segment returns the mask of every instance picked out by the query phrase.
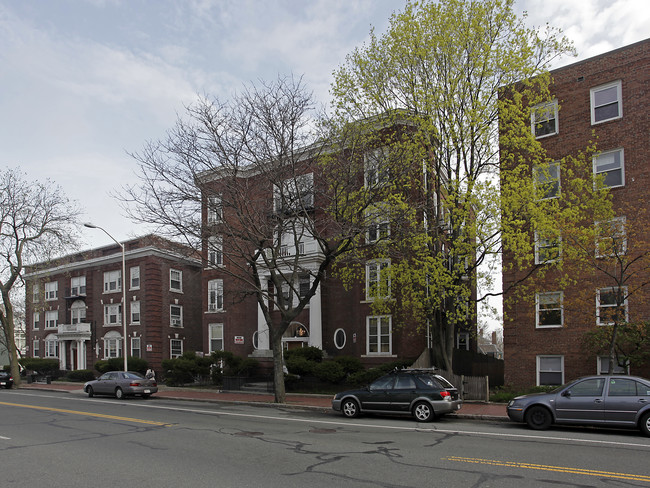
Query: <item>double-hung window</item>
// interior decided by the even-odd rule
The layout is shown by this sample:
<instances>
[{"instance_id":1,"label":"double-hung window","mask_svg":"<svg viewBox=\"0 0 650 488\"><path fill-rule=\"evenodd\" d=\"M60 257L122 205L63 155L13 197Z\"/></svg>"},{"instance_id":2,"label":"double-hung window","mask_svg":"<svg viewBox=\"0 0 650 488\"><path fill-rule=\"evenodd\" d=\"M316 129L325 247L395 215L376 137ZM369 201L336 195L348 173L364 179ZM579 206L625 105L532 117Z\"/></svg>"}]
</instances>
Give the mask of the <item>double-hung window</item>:
<instances>
[{"instance_id":1,"label":"double-hung window","mask_svg":"<svg viewBox=\"0 0 650 488\"><path fill-rule=\"evenodd\" d=\"M537 194L540 199L546 199L558 197L560 194L561 185L560 180L560 163L557 161L538 165L533 168L533 175Z\"/></svg>"},{"instance_id":2,"label":"double-hung window","mask_svg":"<svg viewBox=\"0 0 650 488\"><path fill-rule=\"evenodd\" d=\"M224 307L224 301L223 280L218 279L208 281L208 311L213 312L218 311L222 311Z\"/></svg>"},{"instance_id":3,"label":"double-hung window","mask_svg":"<svg viewBox=\"0 0 650 488\"><path fill-rule=\"evenodd\" d=\"M222 236L211 236L208 240L208 262L209 266L214 267L218 267L223 265L223 240Z\"/></svg>"},{"instance_id":4,"label":"double-hung window","mask_svg":"<svg viewBox=\"0 0 650 488\"><path fill-rule=\"evenodd\" d=\"M38 312L34 312L33 315L33 330L37 330L39 329L40 317L40 313Z\"/></svg>"},{"instance_id":5,"label":"double-hung window","mask_svg":"<svg viewBox=\"0 0 650 488\"><path fill-rule=\"evenodd\" d=\"M389 165L389 149L386 147L380 147L367 151L364 155L364 174L365 186L368 188L378 187L387 184L389 181L390 176Z\"/></svg>"},{"instance_id":6,"label":"double-hung window","mask_svg":"<svg viewBox=\"0 0 650 488\"><path fill-rule=\"evenodd\" d=\"M140 266L130 267L130 289L134 290L135 289L139 289L140 287Z\"/></svg>"},{"instance_id":7,"label":"double-hung window","mask_svg":"<svg viewBox=\"0 0 650 488\"><path fill-rule=\"evenodd\" d=\"M58 339L55 334L51 334L46 337L44 342L45 344L45 356L49 358L57 358L59 354L59 344Z\"/></svg>"},{"instance_id":8,"label":"double-hung window","mask_svg":"<svg viewBox=\"0 0 650 488\"><path fill-rule=\"evenodd\" d=\"M45 314L45 328L48 329L54 329L58 328L58 310L54 310L50 311L46 311Z\"/></svg>"},{"instance_id":9,"label":"double-hung window","mask_svg":"<svg viewBox=\"0 0 650 488\"><path fill-rule=\"evenodd\" d=\"M276 214L287 215L292 215L307 210L313 209L314 205L314 182L313 173L306 173L286 180L274 187L274 210Z\"/></svg>"},{"instance_id":10,"label":"double-hung window","mask_svg":"<svg viewBox=\"0 0 650 488\"><path fill-rule=\"evenodd\" d=\"M179 305L172 304L170 307L170 325L173 327L183 327L183 307Z\"/></svg>"},{"instance_id":11,"label":"double-hung window","mask_svg":"<svg viewBox=\"0 0 650 488\"><path fill-rule=\"evenodd\" d=\"M627 321L628 316L627 287L610 287L597 290L596 302L597 310L597 325L610 325Z\"/></svg>"},{"instance_id":12,"label":"double-hung window","mask_svg":"<svg viewBox=\"0 0 650 488\"><path fill-rule=\"evenodd\" d=\"M45 300L52 301L52 300L56 300L58 297L58 282L47 282L49 283L45 283Z\"/></svg>"},{"instance_id":13,"label":"double-hung window","mask_svg":"<svg viewBox=\"0 0 650 488\"><path fill-rule=\"evenodd\" d=\"M541 264L553 262L560 258L561 251L561 240L559 236L548 233L535 232L535 264Z\"/></svg>"},{"instance_id":14,"label":"double-hung window","mask_svg":"<svg viewBox=\"0 0 650 488\"><path fill-rule=\"evenodd\" d=\"M563 327L563 292L548 292L546 293L538 293L536 297L536 328L557 327Z\"/></svg>"},{"instance_id":15,"label":"double-hung window","mask_svg":"<svg viewBox=\"0 0 650 488\"><path fill-rule=\"evenodd\" d=\"M622 93L621 80L590 89L591 103L591 121L592 125L610 120L614 120L622 117Z\"/></svg>"},{"instance_id":16,"label":"double-hung window","mask_svg":"<svg viewBox=\"0 0 650 488\"><path fill-rule=\"evenodd\" d=\"M623 149L617 149L611 151L603 152L594 157L593 160L594 176L603 178L603 185L611 188L624 186L625 182L624 159L624 153Z\"/></svg>"},{"instance_id":17,"label":"double-hung window","mask_svg":"<svg viewBox=\"0 0 650 488\"><path fill-rule=\"evenodd\" d=\"M367 319L367 355L388 355L392 354L392 337L391 316L369 316Z\"/></svg>"},{"instance_id":18,"label":"double-hung window","mask_svg":"<svg viewBox=\"0 0 650 488\"><path fill-rule=\"evenodd\" d=\"M537 105L531 110L531 120L532 132L537 139L553 135L558 133L558 104L557 100L553 100L553 101Z\"/></svg>"},{"instance_id":19,"label":"double-hung window","mask_svg":"<svg viewBox=\"0 0 650 488\"><path fill-rule=\"evenodd\" d=\"M141 338L139 337L131 337L131 356L137 358L141 357Z\"/></svg>"},{"instance_id":20,"label":"double-hung window","mask_svg":"<svg viewBox=\"0 0 650 488\"><path fill-rule=\"evenodd\" d=\"M217 195L208 197L207 206L207 220L208 224L213 225L217 224L222 222L223 216L223 210L222 195Z\"/></svg>"},{"instance_id":21,"label":"double-hung window","mask_svg":"<svg viewBox=\"0 0 650 488\"><path fill-rule=\"evenodd\" d=\"M122 321L121 316L121 304L104 304L104 325L106 326L121 325Z\"/></svg>"},{"instance_id":22,"label":"double-hung window","mask_svg":"<svg viewBox=\"0 0 650 488\"><path fill-rule=\"evenodd\" d=\"M72 297L81 296L86 296L86 276L79 276L77 277L71 277L71 290L70 294Z\"/></svg>"},{"instance_id":23,"label":"double-hung window","mask_svg":"<svg viewBox=\"0 0 650 488\"><path fill-rule=\"evenodd\" d=\"M209 352L211 353L216 351L220 351L224 350L224 328L222 323L213 323L209 325Z\"/></svg>"},{"instance_id":24,"label":"double-hung window","mask_svg":"<svg viewBox=\"0 0 650 488\"><path fill-rule=\"evenodd\" d=\"M624 216L615 218L611 220L603 222L596 222L596 257L599 258L617 256L621 256L625 254L627 249L626 224L626 219Z\"/></svg>"},{"instance_id":25,"label":"double-hung window","mask_svg":"<svg viewBox=\"0 0 650 488\"><path fill-rule=\"evenodd\" d=\"M182 271L171 269L170 272L170 290L177 292L182 292Z\"/></svg>"},{"instance_id":26,"label":"double-hung window","mask_svg":"<svg viewBox=\"0 0 650 488\"><path fill-rule=\"evenodd\" d=\"M562 385L564 382L564 356L558 355L540 355L536 357L537 365L537 386L548 385Z\"/></svg>"},{"instance_id":27,"label":"double-hung window","mask_svg":"<svg viewBox=\"0 0 650 488\"><path fill-rule=\"evenodd\" d=\"M172 359L181 357L183 354L183 341L180 339L170 339L170 356Z\"/></svg>"},{"instance_id":28,"label":"double-hung window","mask_svg":"<svg viewBox=\"0 0 650 488\"><path fill-rule=\"evenodd\" d=\"M388 260L377 260L375 261L371 261L366 264L366 300L373 300L381 298L389 298L391 293L390 286L390 273L389 269L390 263Z\"/></svg>"},{"instance_id":29,"label":"double-hung window","mask_svg":"<svg viewBox=\"0 0 650 488\"><path fill-rule=\"evenodd\" d=\"M104 293L108 293L117 292L121 291L122 287L122 279L120 270L114 270L116 271L104 272Z\"/></svg>"},{"instance_id":30,"label":"double-hung window","mask_svg":"<svg viewBox=\"0 0 650 488\"><path fill-rule=\"evenodd\" d=\"M141 303L138 299L138 301L131 301L130 304L131 320L131 324L139 324L140 322L141 312L140 314L141 308Z\"/></svg>"},{"instance_id":31,"label":"double-hung window","mask_svg":"<svg viewBox=\"0 0 650 488\"><path fill-rule=\"evenodd\" d=\"M374 243L388 239L390 236L390 219L387 205L383 204L376 204L366 211L367 226L366 241L368 243Z\"/></svg>"}]
</instances>

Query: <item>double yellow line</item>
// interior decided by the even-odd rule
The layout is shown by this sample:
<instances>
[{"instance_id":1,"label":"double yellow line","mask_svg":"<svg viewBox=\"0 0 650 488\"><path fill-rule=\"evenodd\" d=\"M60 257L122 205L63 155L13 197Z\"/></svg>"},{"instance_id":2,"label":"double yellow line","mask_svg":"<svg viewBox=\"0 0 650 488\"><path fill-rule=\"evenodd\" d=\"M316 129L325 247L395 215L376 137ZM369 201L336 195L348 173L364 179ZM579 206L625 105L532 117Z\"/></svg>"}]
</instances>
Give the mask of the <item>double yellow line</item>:
<instances>
[{"instance_id":1,"label":"double yellow line","mask_svg":"<svg viewBox=\"0 0 650 488\"><path fill-rule=\"evenodd\" d=\"M562 473L613 478L627 480L646 482L650 483L650 476L594 470L569 467L555 466L518 462L514 462L473 458L451 456L443 459L450 461L479 464L506 467L511 468L541 470Z\"/></svg>"},{"instance_id":2,"label":"double yellow line","mask_svg":"<svg viewBox=\"0 0 650 488\"><path fill-rule=\"evenodd\" d=\"M80 411L71 410L29 405L10 403L4 402L0 402L0 405L3 405L27 408L38 410L48 411L93 417L116 420L160 426L169 426L172 424L141 419L102 414Z\"/></svg>"}]
</instances>

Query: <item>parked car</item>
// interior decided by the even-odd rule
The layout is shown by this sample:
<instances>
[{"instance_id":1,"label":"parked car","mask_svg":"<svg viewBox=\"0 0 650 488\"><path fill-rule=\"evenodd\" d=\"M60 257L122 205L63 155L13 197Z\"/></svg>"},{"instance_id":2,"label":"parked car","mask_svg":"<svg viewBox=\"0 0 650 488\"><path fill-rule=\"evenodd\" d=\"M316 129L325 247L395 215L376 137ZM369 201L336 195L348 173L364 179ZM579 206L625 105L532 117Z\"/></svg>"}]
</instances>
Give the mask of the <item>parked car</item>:
<instances>
[{"instance_id":1,"label":"parked car","mask_svg":"<svg viewBox=\"0 0 650 488\"><path fill-rule=\"evenodd\" d=\"M7 371L2 370L1 372L0 370L0 387L4 387L4 388L8 389L12 388L14 381L12 375Z\"/></svg>"},{"instance_id":2,"label":"parked car","mask_svg":"<svg viewBox=\"0 0 650 488\"><path fill-rule=\"evenodd\" d=\"M157 383L153 379L148 379L138 372L111 371L103 374L97 379L84 383L84 390L90 398L96 395L113 395L117 398L120 399L126 396L133 396L138 395L147 398L158 391Z\"/></svg>"},{"instance_id":3,"label":"parked car","mask_svg":"<svg viewBox=\"0 0 650 488\"><path fill-rule=\"evenodd\" d=\"M517 422L524 422L532 429L541 430L549 428L553 424L574 424L639 428L646 436L650 436L650 381L644 378L620 375L610 376L590 376L577 379L550 392L525 395L511 400L507 406L507 413L510 419Z\"/></svg>"},{"instance_id":4,"label":"parked car","mask_svg":"<svg viewBox=\"0 0 650 488\"><path fill-rule=\"evenodd\" d=\"M446 379L429 369L404 369L394 371L376 380L366 387L356 390L344 391L335 395L332 402L332 408L350 419L364 413L397 414L413 415L418 421L427 422L445 414L460 410L462 403L457 390Z\"/></svg>"}]
</instances>

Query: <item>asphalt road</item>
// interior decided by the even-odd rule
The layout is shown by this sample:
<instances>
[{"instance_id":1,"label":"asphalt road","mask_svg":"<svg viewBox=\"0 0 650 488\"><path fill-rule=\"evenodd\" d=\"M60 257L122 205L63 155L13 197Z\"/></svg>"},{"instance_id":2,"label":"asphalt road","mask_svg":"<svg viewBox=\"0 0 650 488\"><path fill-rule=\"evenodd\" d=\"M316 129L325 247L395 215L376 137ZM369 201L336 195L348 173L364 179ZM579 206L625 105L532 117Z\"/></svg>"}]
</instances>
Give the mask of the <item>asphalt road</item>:
<instances>
[{"instance_id":1,"label":"asphalt road","mask_svg":"<svg viewBox=\"0 0 650 488\"><path fill-rule=\"evenodd\" d=\"M363 417L351 421L333 413L276 406L230 405L157 399L136 399L88 398L56 392L13 390L0 392L0 481L4 487L77 487L94 486L151 487L415 487L523 487L568 486L575 487L650 486L650 440L635 431L559 428L538 434L518 424L445 419L425 425L408 418Z\"/></svg>"}]
</instances>

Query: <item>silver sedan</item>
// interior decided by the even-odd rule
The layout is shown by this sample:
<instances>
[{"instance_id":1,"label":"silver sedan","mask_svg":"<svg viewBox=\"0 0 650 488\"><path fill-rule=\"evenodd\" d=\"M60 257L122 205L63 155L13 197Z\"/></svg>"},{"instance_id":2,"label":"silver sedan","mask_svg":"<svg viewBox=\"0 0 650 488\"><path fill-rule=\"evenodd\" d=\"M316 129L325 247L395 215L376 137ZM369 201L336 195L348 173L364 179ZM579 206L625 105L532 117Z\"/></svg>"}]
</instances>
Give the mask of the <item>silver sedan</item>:
<instances>
[{"instance_id":1,"label":"silver sedan","mask_svg":"<svg viewBox=\"0 0 650 488\"><path fill-rule=\"evenodd\" d=\"M158 391L157 383L154 380L146 378L138 372L125 371L113 371L102 374L98 379L84 383L84 390L90 398L96 395L110 395L120 399L126 396L134 396L138 395L147 398Z\"/></svg>"}]
</instances>

